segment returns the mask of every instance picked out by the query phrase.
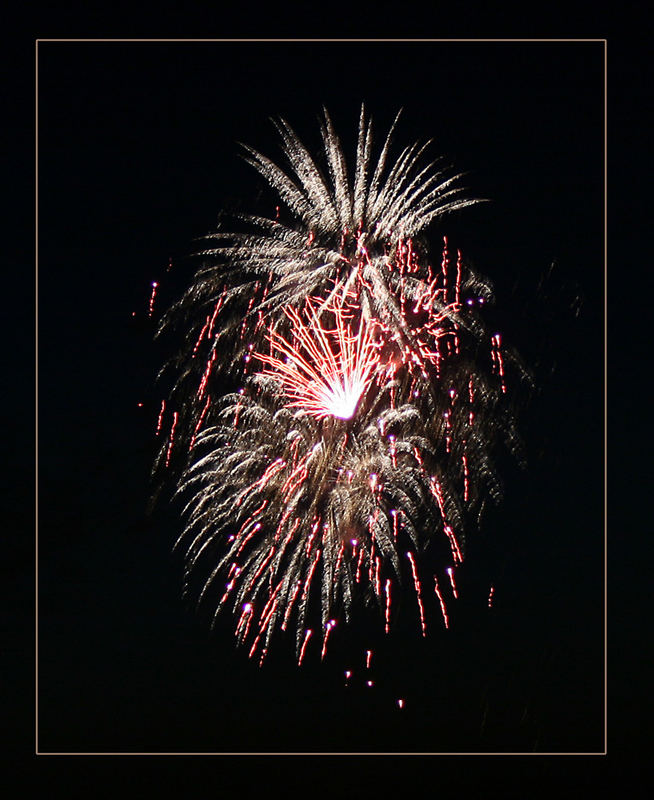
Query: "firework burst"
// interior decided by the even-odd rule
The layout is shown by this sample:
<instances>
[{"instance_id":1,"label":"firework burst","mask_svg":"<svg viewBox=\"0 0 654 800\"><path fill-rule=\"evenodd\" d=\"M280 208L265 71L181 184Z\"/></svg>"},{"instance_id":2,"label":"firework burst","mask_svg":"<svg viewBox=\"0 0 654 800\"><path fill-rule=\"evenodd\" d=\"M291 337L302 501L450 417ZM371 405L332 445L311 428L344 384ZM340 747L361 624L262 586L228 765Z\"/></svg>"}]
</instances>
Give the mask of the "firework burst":
<instances>
[{"instance_id":1,"label":"firework burst","mask_svg":"<svg viewBox=\"0 0 654 800\"><path fill-rule=\"evenodd\" d=\"M329 302L307 299L303 315L291 308L285 308L284 312L291 322L291 344L271 327L268 340L275 355L255 354L255 357L269 366L266 373L280 380L290 401L287 406L302 409L319 419L331 416L346 420L352 417L362 396L369 387L371 378L380 361L381 340L374 335L379 325L360 316L355 330L352 321L357 309L343 297L331 295Z\"/></svg>"},{"instance_id":2,"label":"firework burst","mask_svg":"<svg viewBox=\"0 0 654 800\"><path fill-rule=\"evenodd\" d=\"M156 465L159 471L175 473L186 525L178 542L186 554L187 589L199 578L198 599L218 613L227 606L234 612L236 637L263 660L274 631L294 627L298 659L301 663L312 637L322 641L323 658L331 632L340 620L349 622L355 601L379 607L381 624L390 632L391 604L399 586L414 588L421 632L426 633L423 594L430 590L419 574L422 553L439 553L440 574L428 576L447 627L447 602L458 597L454 574L464 557L466 535L488 497L498 501L502 489L493 464L498 442L516 452L519 443L507 401L507 371L516 363L497 335L486 332L481 311L492 298L491 286L476 275L446 240L435 265L415 239L436 217L474 203L463 195L458 176L420 163L426 146L411 145L388 167L392 128L372 168L372 128L362 109L353 177L349 179L343 153L326 111L321 129L327 178L284 120L277 124L289 166L287 172L248 147L246 158L277 192L291 221L244 216L249 233L212 233L221 246L202 252L208 263L199 270L190 289L164 318L162 329L186 327L185 345L170 365L177 379L156 427L163 435L162 414L172 414ZM222 389L229 378L242 386L236 393Z\"/></svg>"}]
</instances>

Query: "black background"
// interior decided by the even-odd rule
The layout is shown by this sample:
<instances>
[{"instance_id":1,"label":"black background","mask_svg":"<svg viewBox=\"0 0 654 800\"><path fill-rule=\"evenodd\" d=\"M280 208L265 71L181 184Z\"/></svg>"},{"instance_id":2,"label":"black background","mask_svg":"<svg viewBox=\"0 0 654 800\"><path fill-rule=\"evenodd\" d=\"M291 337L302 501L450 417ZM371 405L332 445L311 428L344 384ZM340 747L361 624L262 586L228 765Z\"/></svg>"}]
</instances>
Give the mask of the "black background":
<instances>
[{"instance_id":1,"label":"black background","mask_svg":"<svg viewBox=\"0 0 654 800\"><path fill-rule=\"evenodd\" d=\"M39 750L59 752L596 752L604 750L603 281L603 46L599 43L262 43L160 44L151 43L42 43L39 47L39 510ZM471 191L494 202L461 213L433 231L464 235L477 266L497 286L497 324L533 367L540 390L521 412L530 466L523 474L506 465L506 500L486 523L480 558L492 553L477 573L493 576L497 602L487 614L475 572L455 630L420 640L417 627L374 653L374 690L363 687L363 676L344 689L345 642L321 665L310 659L299 671L282 642L261 671L236 649L226 624L214 634L179 598L180 562L168 554L179 523L170 509L146 516L154 423L160 399L153 384L158 362L147 312L151 281L164 279L156 307L159 312L189 278L193 238L210 230L223 206L261 202L259 180L238 157L238 140L276 157L279 148L268 116L284 115L308 143L317 141L316 117L325 104L350 154L361 101L371 110L379 136L403 106L397 143L433 136L433 148L467 171ZM401 713L394 703L400 695L408 701Z\"/></svg>"}]
</instances>

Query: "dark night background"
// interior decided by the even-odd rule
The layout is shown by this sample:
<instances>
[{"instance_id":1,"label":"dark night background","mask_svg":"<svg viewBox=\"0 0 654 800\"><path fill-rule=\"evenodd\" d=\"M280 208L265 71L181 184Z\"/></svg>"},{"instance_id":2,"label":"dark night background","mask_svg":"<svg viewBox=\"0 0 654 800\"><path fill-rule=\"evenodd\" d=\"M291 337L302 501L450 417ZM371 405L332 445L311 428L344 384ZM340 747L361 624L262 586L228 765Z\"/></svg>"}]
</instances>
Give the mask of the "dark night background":
<instances>
[{"instance_id":1,"label":"dark night background","mask_svg":"<svg viewBox=\"0 0 654 800\"><path fill-rule=\"evenodd\" d=\"M45 752L600 752L604 750L603 284L604 56L602 43L150 43L42 43L39 47L39 415L39 573L38 748ZM401 106L404 110L396 136L397 146L426 137L462 171L472 192L494 201L458 214L430 232L436 249L442 232L459 235L477 268L496 285L496 325L532 366L539 389L519 412L529 465L524 473L505 463L505 502L490 514L470 554L469 587L452 629L420 640L417 625L374 650L371 690L335 638L323 666L310 657L299 671L283 642L278 640L262 670L236 649L227 623L214 632L180 599L181 561L169 554L179 523L170 507L147 514L154 425L160 399L153 381L162 354L153 344L154 323L146 318L152 280L162 282L154 311L160 312L191 277L194 238L212 229L222 208L267 203L259 179L238 156L240 140L275 158L280 150L269 116L283 115L308 144L317 142L317 117L324 103L350 156L361 102L373 113L378 141ZM495 607L485 609L489 575L495 587ZM343 666L356 670L351 687L343 688ZM401 713L393 701L402 695L408 703Z\"/></svg>"}]
</instances>

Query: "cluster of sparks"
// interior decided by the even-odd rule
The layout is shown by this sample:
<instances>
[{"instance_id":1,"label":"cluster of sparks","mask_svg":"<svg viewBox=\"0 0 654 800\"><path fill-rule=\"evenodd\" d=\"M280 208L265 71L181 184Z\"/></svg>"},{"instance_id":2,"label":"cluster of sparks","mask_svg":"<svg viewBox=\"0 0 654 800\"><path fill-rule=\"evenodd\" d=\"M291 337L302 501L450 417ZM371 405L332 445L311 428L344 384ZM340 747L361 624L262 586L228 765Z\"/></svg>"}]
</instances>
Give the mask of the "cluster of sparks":
<instances>
[{"instance_id":1,"label":"cluster of sparks","mask_svg":"<svg viewBox=\"0 0 654 800\"><path fill-rule=\"evenodd\" d=\"M283 311L291 322L292 341L288 342L271 326L268 338L273 355L255 354L258 359L270 366L266 373L279 379L289 400L287 407L301 409L319 419L330 417L349 419L354 415L358 402L368 387L373 373L379 363L381 342L375 337L375 325L360 317L357 331L352 330L351 322L357 307L348 308L346 299L337 295L328 303L315 299L305 301L304 316L291 307ZM324 320L331 317L333 321L332 325Z\"/></svg>"},{"instance_id":2,"label":"cluster of sparks","mask_svg":"<svg viewBox=\"0 0 654 800\"><path fill-rule=\"evenodd\" d=\"M221 246L203 253L210 261L198 271L192 286L164 318L162 329L187 324L185 349L170 363L176 379L168 401L162 402L155 431L163 440L156 468L177 474L185 525L177 544L185 549L187 591L196 580L197 602L211 606L215 618L225 606L233 610L237 640L263 663L274 632L294 628L297 659L301 665L315 640L322 660L337 623L350 621L356 602L377 607L385 633L392 632L395 600L403 586L413 588L419 632L426 636L430 603L448 628L448 606L458 598L455 574L464 559L466 530L479 515L488 497L497 501L502 491L492 463L498 439L514 449L518 442L506 401L506 368L511 358L497 334L488 335L479 310L492 299L490 286L477 276L445 239L438 265L434 267L419 236L433 220L475 201L464 198L458 177L419 163L425 146L408 146L391 167L387 166L392 128L372 169L372 127L362 108L354 173L350 181L341 147L326 111L321 130L327 178L284 120L277 125L291 169L288 173L247 147L247 159L278 194L290 219L243 216L250 233L212 233ZM428 583L420 568L425 553L432 553L430 572ZM230 379L238 390L224 392Z\"/></svg>"}]
</instances>

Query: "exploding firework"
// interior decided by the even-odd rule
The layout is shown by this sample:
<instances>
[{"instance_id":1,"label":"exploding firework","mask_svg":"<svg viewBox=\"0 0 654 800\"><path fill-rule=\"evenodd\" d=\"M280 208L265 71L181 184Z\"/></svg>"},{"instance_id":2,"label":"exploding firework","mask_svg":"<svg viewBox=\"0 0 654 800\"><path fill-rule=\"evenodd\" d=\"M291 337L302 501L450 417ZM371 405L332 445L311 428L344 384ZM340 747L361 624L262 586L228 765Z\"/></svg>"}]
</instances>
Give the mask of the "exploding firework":
<instances>
[{"instance_id":1,"label":"exploding firework","mask_svg":"<svg viewBox=\"0 0 654 800\"><path fill-rule=\"evenodd\" d=\"M350 321L356 308L348 307L344 298L332 295L329 302L306 300L304 317L292 308L283 309L292 324L291 335L296 344L289 343L272 328L269 337L271 350L279 355L255 354L256 358L269 365L268 374L277 378L282 384L289 399L288 407L297 407L319 419L331 416L346 420L352 417L361 398L369 386L373 372L379 363L381 342L375 339L375 323L359 317L357 331L353 330Z\"/></svg>"},{"instance_id":2,"label":"exploding firework","mask_svg":"<svg viewBox=\"0 0 654 800\"><path fill-rule=\"evenodd\" d=\"M493 462L499 443L517 452L518 440L507 398L507 369L515 362L497 334L486 331L482 312L493 291L445 241L436 266L417 237L434 219L475 202L465 197L457 176L421 163L425 147L414 143L388 166L392 128L372 169L372 127L362 110L353 178L349 179L342 149L326 111L321 130L328 178L284 120L278 124L291 174L247 147L247 159L278 194L291 221L242 216L249 233L212 233L220 246L202 253L209 261L198 272L190 289L165 317L161 328L185 332L185 345L169 366L177 377L167 404L162 404L156 432L164 438L156 467L175 474L186 524L177 544L185 551L187 588L199 580L198 600L218 613L227 606L235 615L237 639L263 660L275 630L293 627L299 663L317 630L324 657L330 634L340 619L347 623L357 602L378 607L381 623L389 633L392 599L406 585L416 594L420 629L425 634L424 594L432 591L448 626L447 600L458 597L454 575L464 558L466 537L488 497L498 501L502 489ZM428 550L436 554L441 573L421 582L420 559ZM225 392L227 380L238 381L239 391ZM165 413L170 418L167 437L161 422Z\"/></svg>"}]
</instances>

